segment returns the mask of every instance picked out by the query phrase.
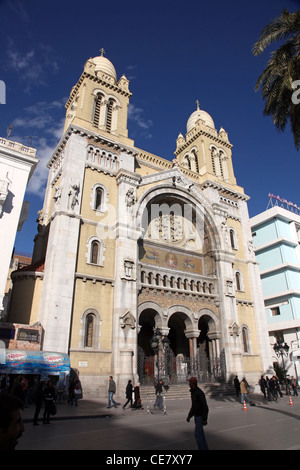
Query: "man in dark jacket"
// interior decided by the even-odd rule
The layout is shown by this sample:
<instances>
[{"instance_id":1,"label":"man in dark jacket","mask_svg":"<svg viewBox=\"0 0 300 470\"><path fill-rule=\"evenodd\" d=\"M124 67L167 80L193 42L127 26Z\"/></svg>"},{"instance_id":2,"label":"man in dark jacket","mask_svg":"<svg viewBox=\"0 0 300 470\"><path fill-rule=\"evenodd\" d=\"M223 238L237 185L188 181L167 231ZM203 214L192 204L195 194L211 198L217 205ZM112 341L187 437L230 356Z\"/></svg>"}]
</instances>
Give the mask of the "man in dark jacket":
<instances>
[{"instance_id":1,"label":"man in dark jacket","mask_svg":"<svg viewBox=\"0 0 300 470\"><path fill-rule=\"evenodd\" d=\"M117 403L113 398L113 396L116 392L116 385L114 381L112 376L110 376L109 379L108 398L108 407L106 408L111 408L111 403L117 408L120 404L121 403Z\"/></svg>"},{"instance_id":2,"label":"man in dark jacket","mask_svg":"<svg viewBox=\"0 0 300 470\"><path fill-rule=\"evenodd\" d=\"M189 383L191 395L192 405L187 417L187 422L190 422L190 420L194 415L195 425L195 437L199 450L208 450L208 448L203 428L203 426L207 424L208 413L209 411L207 404L205 395L203 391L197 386L197 380L194 376L189 379Z\"/></svg>"}]
</instances>

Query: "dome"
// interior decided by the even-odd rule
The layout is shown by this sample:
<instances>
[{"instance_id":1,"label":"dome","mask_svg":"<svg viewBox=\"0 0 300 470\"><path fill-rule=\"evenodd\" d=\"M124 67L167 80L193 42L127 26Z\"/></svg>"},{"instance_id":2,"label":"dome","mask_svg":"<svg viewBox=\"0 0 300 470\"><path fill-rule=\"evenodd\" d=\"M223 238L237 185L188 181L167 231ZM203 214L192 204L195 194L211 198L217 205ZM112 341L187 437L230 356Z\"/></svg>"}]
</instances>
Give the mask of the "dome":
<instances>
[{"instance_id":1,"label":"dome","mask_svg":"<svg viewBox=\"0 0 300 470\"><path fill-rule=\"evenodd\" d=\"M196 123L199 119L203 120L206 125L214 129L215 128L213 120L211 116L206 112L202 110L201 111L198 105L197 106L197 110L192 113L187 122L187 133L194 127Z\"/></svg>"},{"instance_id":2,"label":"dome","mask_svg":"<svg viewBox=\"0 0 300 470\"><path fill-rule=\"evenodd\" d=\"M116 82L117 80L117 76L116 71L113 65L107 58L102 55L101 56L95 57L92 59L96 66L95 68L95 72L99 72L100 71L112 77Z\"/></svg>"}]
</instances>

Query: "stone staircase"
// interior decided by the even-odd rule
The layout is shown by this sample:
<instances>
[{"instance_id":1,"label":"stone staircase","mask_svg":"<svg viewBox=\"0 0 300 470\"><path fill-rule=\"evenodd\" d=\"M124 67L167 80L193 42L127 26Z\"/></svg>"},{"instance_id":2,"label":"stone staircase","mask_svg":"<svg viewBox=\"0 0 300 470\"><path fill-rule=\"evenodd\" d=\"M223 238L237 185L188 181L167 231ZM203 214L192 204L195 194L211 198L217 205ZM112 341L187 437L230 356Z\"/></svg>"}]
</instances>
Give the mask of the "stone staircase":
<instances>
[{"instance_id":1,"label":"stone staircase","mask_svg":"<svg viewBox=\"0 0 300 470\"><path fill-rule=\"evenodd\" d=\"M200 383L199 387L203 390L207 397L218 398L226 398L235 397L235 390L233 384L221 383ZM169 390L165 392L165 396L168 400L173 399L173 400L180 399L190 399L190 389L188 384L169 384ZM141 385L140 390L142 402L146 400L155 400L155 389L152 383L148 385Z\"/></svg>"}]
</instances>

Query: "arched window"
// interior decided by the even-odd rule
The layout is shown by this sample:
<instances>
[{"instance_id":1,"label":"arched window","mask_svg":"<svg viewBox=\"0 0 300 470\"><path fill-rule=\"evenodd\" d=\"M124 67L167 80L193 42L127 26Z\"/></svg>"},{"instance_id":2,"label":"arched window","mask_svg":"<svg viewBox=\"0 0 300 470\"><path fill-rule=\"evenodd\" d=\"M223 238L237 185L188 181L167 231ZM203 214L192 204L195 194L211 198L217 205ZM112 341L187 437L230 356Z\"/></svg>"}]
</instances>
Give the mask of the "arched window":
<instances>
[{"instance_id":1,"label":"arched window","mask_svg":"<svg viewBox=\"0 0 300 470\"><path fill-rule=\"evenodd\" d=\"M237 239L236 234L234 229L230 229L229 233L230 239L230 244L232 249L237 249Z\"/></svg>"},{"instance_id":2,"label":"arched window","mask_svg":"<svg viewBox=\"0 0 300 470\"><path fill-rule=\"evenodd\" d=\"M96 237L91 237L87 242L87 248L86 257L87 263L99 266L103 266L104 261L105 257L104 256L105 246L103 241Z\"/></svg>"},{"instance_id":3,"label":"arched window","mask_svg":"<svg viewBox=\"0 0 300 470\"><path fill-rule=\"evenodd\" d=\"M101 210L103 203L103 188L99 187L97 187L95 193L95 210Z\"/></svg>"},{"instance_id":4,"label":"arched window","mask_svg":"<svg viewBox=\"0 0 300 470\"><path fill-rule=\"evenodd\" d=\"M91 255L90 262L93 264L99 264L100 246L100 245L99 241L95 240L91 242Z\"/></svg>"},{"instance_id":5,"label":"arched window","mask_svg":"<svg viewBox=\"0 0 300 470\"><path fill-rule=\"evenodd\" d=\"M95 320L95 315L91 313L89 313L86 317L85 331L84 346L87 347L93 347L93 342L94 344L93 338L94 340Z\"/></svg>"},{"instance_id":6,"label":"arched window","mask_svg":"<svg viewBox=\"0 0 300 470\"><path fill-rule=\"evenodd\" d=\"M93 186L92 190L90 208L96 211L98 211L104 213L107 209L107 202L108 192L106 188L102 185L98 183Z\"/></svg>"},{"instance_id":7,"label":"arched window","mask_svg":"<svg viewBox=\"0 0 300 470\"><path fill-rule=\"evenodd\" d=\"M242 289L241 279L241 275L239 271L238 270L235 274L235 279L236 289L237 291L241 291Z\"/></svg>"},{"instance_id":8,"label":"arched window","mask_svg":"<svg viewBox=\"0 0 300 470\"><path fill-rule=\"evenodd\" d=\"M102 102L103 96L102 94L98 93L96 96L94 106L94 111L93 122L94 126L99 127L100 118L101 102Z\"/></svg>"},{"instance_id":9,"label":"arched window","mask_svg":"<svg viewBox=\"0 0 300 470\"><path fill-rule=\"evenodd\" d=\"M81 331L80 335L81 339L80 338L79 348L87 348L100 349L100 335L101 319L100 314L95 308L89 308L85 311L84 311L81 317L81 322L82 326L80 330Z\"/></svg>"},{"instance_id":10,"label":"arched window","mask_svg":"<svg viewBox=\"0 0 300 470\"><path fill-rule=\"evenodd\" d=\"M249 347L249 340L248 329L245 327L243 327L242 330L242 335L243 347L243 351L244 353L248 353L250 352Z\"/></svg>"},{"instance_id":11,"label":"arched window","mask_svg":"<svg viewBox=\"0 0 300 470\"><path fill-rule=\"evenodd\" d=\"M107 106L106 124L106 131L110 133L112 129L112 117L114 101L115 100L109 99Z\"/></svg>"}]
</instances>

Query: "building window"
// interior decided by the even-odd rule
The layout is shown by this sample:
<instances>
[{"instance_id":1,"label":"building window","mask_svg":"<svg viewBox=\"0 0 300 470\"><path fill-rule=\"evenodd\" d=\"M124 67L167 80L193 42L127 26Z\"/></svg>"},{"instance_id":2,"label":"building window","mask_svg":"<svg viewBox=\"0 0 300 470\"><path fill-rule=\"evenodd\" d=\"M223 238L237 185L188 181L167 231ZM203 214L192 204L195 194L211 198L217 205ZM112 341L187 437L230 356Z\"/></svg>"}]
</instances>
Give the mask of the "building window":
<instances>
[{"instance_id":1,"label":"building window","mask_svg":"<svg viewBox=\"0 0 300 470\"><path fill-rule=\"evenodd\" d=\"M105 245L104 245L103 241L96 237L92 237L88 240L87 245L87 251L86 255L87 263L99 266L103 266L104 258Z\"/></svg>"},{"instance_id":2,"label":"building window","mask_svg":"<svg viewBox=\"0 0 300 470\"><path fill-rule=\"evenodd\" d=\"M101 210L103 203L103 189L99 187L97 187L95 193L95 210Z\"/></svg>"},{"instance_id":3,"label":"building window","mask_svg":"<svg viewBox=\"0 0 300 470\"><path fill-rule=\"evenodd\" d=\"M91 313L86 316L85 341L85 347L93 347L93 342L95 323L95 318L94 314Z\"/></svg>"},{"instance_id":4,"label":"building window","mask_svg":"<svg viewBox=\"0 0 300 470\"><path fill-rule=\"evenodd\" d=\"M17 335L17 340L24 341L34 342L38 342L39 338L39 333L37 330L23 329L19 329Z\"/></svg>"},{"instance_id":5,"label":"building window","mask_svg":"<svg viewBox=\"0 0 300 470\"><path fill-rule=\"evenodd\" d=\"M101 333L100 331L101 323L101 318L99 312L93 308L89 308L82 314L81 321L82 325L81 332L81 340L79 346L81 348L87 348L100 349L100 341L99 341Z\"/></svg>"},{"instance_id":6,"label":"building window","mask_svg":"<svg viewBox=\"0 0 300 470\"><path fill-rule=\"evenodd\" d=\"M95 100L94 111L93 123L97 128L99 127L100 117L101 103L103 96L99 93L98 93Z\"/></svg>"},{"instance_id":7,"label":"building window","mask_svg":"<svg viewBox=\"0 0 300 470\"><path fill-rule=\"evenodd\" d=\"M92 189L91 201L90 205L93 210L101 212L106 212L107 208L107 196L108 192L104 186L99 184L95 184Z\"/></svg>"},{"instance_id":8,"label":"building window","mask_svg":"<svg viewBox=\"0 0 300 470\"><path fill-rule=\"evenodd\" d=\"M280 315L280 308L278 307L274 307L270 309L271 311L271 315L272 317Z\"/></svg>"},{"instance_id":9,"label":"building window","mask_svg":"<svg viewBox=\"0 0 300 470\"><path fill-rule=\"evenodd\" d=\"M110 133L112 129L112 117L114 101L111 99L109 99L107 107L106 124L106 131Z\"/></svg>"},{"instance_id":10,"label":"building window","mask_svg":"<svg viewBox=\"0 0 300 470\"><path fill-rule=\"evenodd\" d=\"M230 238L230 242L231 248L237 250L237 239L236 234L234 229L230 229L229 234Z\"/></svg>"},{"instance_id":11,"label":"building window","mask_svg":"<svg viewBox=\"0 0 300 470\"><path fill-rule=\"evenodd\" d=\"M96 240L94 240L91 244L91 257L90 262L93 264L99 264L100 247L100 243Z\"/></svg>"},{"instance_id":12,"label":"building window","mask_svg":"<svg viewBox=\"0 0 300 470\"><path fill-rule=\"evenodd\" d=\"M235 279L236 289L237 291L241 291L242 289L241 276L240 272L237 271L235 274Z\"/></svg>"},{"instance_id":13,"label":"building window","mask_svg":"<svg viewBox=\"0 0 300 470\"><path fill-rule=\"evenodd\" d=\"M242 335L243 347L243 351L244 353L248 353L250 352L249 347L249 338L248 331L246 327L243 327L242 330Z\"/></svg>"}]
</instances>

